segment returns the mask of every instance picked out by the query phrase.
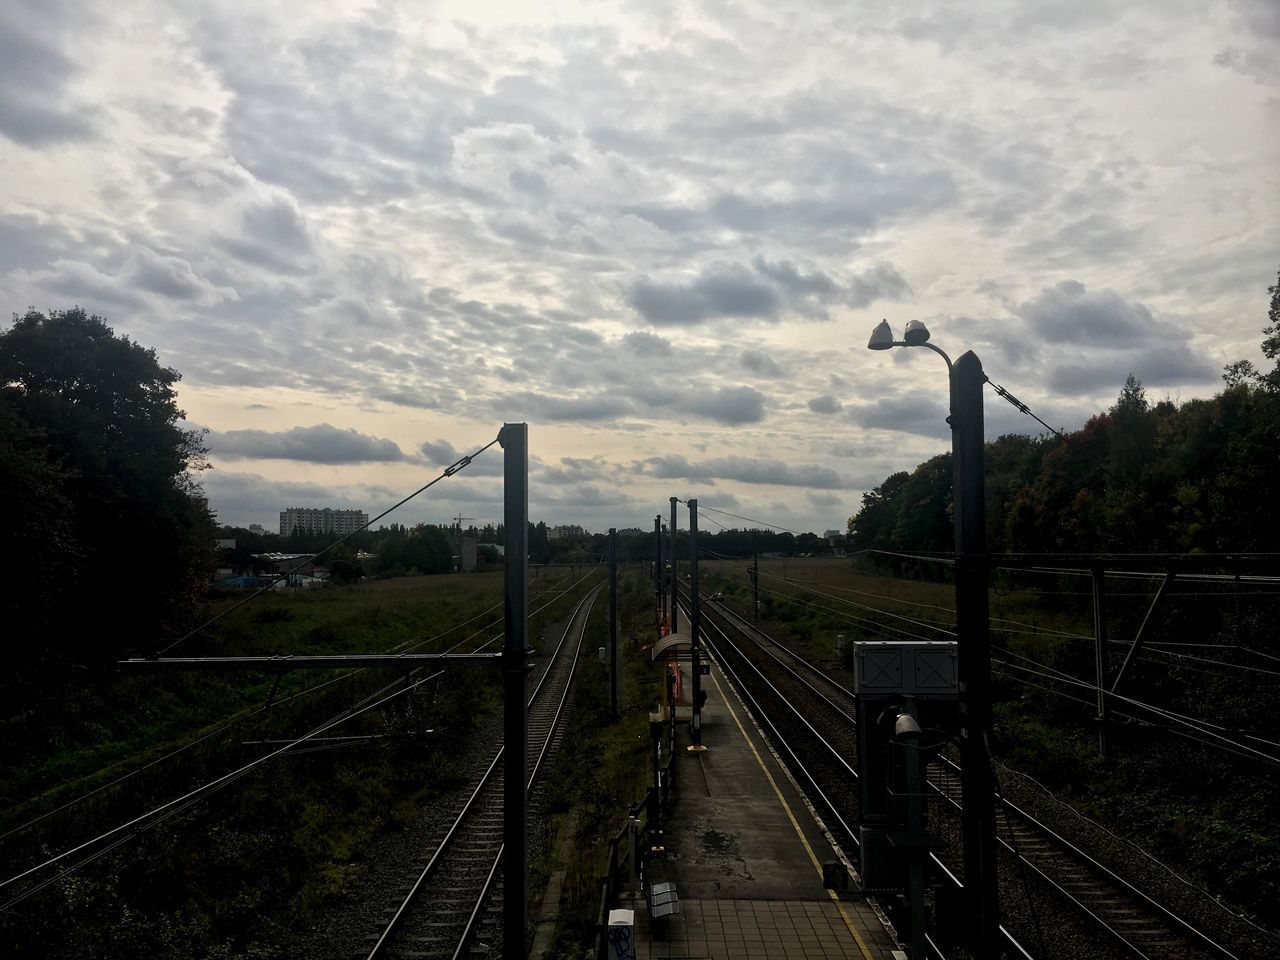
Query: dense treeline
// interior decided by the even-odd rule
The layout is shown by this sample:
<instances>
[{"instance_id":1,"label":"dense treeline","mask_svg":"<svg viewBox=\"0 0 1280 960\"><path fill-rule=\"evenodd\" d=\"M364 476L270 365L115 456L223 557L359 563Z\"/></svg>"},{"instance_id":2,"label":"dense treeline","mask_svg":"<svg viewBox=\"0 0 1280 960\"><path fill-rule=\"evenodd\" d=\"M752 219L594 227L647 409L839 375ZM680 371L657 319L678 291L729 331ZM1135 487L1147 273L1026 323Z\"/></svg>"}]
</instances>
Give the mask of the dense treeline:
<instances>
[{"instance_id":1,"label":"dense treeline","mask_svg":"<svg viewBox=\"0 0 1280 960\"><path fill-rule=\"evenodd\" d=\"M211 568L213 526L193 473L206 464L201 434L183 429L175 391L180 374L159 364L155 352L113 332L102 319L77 308L46 315L33 311L14 319L12 328L0 334L0 496L7 508L1 607L5 623L24 627L9 631L6 651L12 660L4 688L19 696L33 675L105 663L128 641L144 644L181 628L202 595Z\"/></svg>"},{"instance_id":2,"label":"dense treeline","mask_svg":"<svg viewBox=\"0 0 1280 960\"><path fill-rule=\"evenodd\" d=\"M1246 362L1231 364L1224 375L1227 387L1210 399L1149 401L1141 384L1131 376L1113 406L1065 437L1007 435L986 444L986 492L988 547L991 552L1050 552L1199 553L1275 551L1280 541L1280 358L1275 371L1259 374ZM860 511L848 521L852 548L942 552L953 548L951 455L947 452L920 464L913 472L896 472L863 497ZM1271 290L1270 321L1262 347L1269 358L1280 357L1280 281Z\"/></svg>"},{"instance_id":3,"label":"dense treeline","mask_svg":"<svg viewBox=\"0 0 1280 960\"><path fill-rule=\"evenodd\" d=\"M1100 661L1104 677L1113 684L1140 625L1147 627L1147 649L1137 653L1125 676L1120 699L1112 700L1108 760L1099 757L1092 687L1098 670L1089 582L1005 567L992 576L993 749L1002 761L1041 780L1058 794L1240 906L1264 916L1280 890L1280 818L1272 765L1250 749L1274 742L1274 721L1280 702L1272 668L1280 652L1275 627L1278 606L1274 591L1258 584L1206 581L1171 590L1156 604L1156 580L1107 578L1106 627L1111 640ZM1280 279L1273 288L1262 351L1277 367L1260 373L1244 360L1227 366L1222 391L1208 399L1150 401L1140 383L1130 376L1113 405L1064 437L1006 435L986 445L987 544L992 553L1218 554L1280 551ZM849 521L851 548L900 552L952 551L952 457L943 453L906 472L895 473L863 497L861 509ZM944 566L881 556L859 562L945 578ZM1164 564L1140 564L1135 559L1106 566L1165 570ZM1276 564L1262 559L1262 572L1274 573ZM1239 571L1212 559L1208 567Z\"/></svg>"}]
</instances>

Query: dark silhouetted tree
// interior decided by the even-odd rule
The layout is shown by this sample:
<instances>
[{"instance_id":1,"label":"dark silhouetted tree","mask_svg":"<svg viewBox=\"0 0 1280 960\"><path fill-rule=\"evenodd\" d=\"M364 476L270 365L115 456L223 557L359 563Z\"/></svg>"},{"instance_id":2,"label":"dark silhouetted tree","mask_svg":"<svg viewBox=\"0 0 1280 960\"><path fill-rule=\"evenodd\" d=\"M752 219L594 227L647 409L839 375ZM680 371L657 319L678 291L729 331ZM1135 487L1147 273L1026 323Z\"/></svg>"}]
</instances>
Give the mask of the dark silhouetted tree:
<instances>
[{"instance_id":1,"label":"dark silhouetted tree","mask_svg":"<svg viewBox=\"0 0 1280 960\"><path fill-rule=\"evenodd\" d=\"M0 335L0 395L7 456L1 482L6 488L41 487L27 503L43 503L44 522L27 517L27 536L44 536L58 561L50 565L48 590L57 598L57 613L25 649L31 659L93 664L110 660L125 646L145 649L181 627L203 596L211 565L213 529L207 506L191 473L207 465L201 433L183 428L174 388L181 375L159 363L154 351L115 334L105 321L78 308L46 315L31 310ZM26 449L31 458L25 467L15 464L12 453Z\"/></svg>"}]
</instances>

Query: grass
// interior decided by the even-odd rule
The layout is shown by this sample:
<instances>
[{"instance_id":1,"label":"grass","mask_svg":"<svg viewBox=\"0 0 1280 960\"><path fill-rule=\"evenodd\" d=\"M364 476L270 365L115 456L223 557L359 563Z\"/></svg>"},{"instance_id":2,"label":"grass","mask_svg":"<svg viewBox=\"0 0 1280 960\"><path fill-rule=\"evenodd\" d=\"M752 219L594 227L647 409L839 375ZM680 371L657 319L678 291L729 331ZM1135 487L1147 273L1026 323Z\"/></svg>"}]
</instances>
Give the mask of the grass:
<instances>
[{"instance_id":1,"label":"grass","mask_svg":"<svg viewBox=\"0 0 1280 960\"><path fill-rule=\"evenodd\" d=\"M1251 912L1264 916L1280 891L1280 798L1274 789L1274 770L1148 727L1117 726L1112 729L1113 758L1099 758L1091 689L1071 688L1011 668L1016 663L1093 682L1096 668L1091 585L1086 578L996 571L990 595L995 703L993 746L999 759L1047 784L1060 797ZM954 588L950 583L887 575L859 568L849 559L761 559L761 616L768 630L851 682L851 652L837 660L834 639L948 639L936 627L953 628ZM1207 653L1218 665L1141 654L1125 680L1128 696L1245 731L1274 731L1280 692L1268 677L1234 668L1247 660L1225 644L1237 644L1280 657L1273 626L1280 607L1274 596L1242 601L1228 596L1168 598L1154 614L1149 642L1214 642L1224 645ZM1130 642L1151 605L1155 583L1109 580L1108 629L1110 637ZM701 570L705 590L722 590L729 605L750 617L752 601L745 563L710 561ZM1114 679L1127 646L1118 643L1107 650L1107 676Z\"/></svg>"},{"instance_id":2,"label":"grass","mask_svg":"<svg viewBox=\"0 0 1280 960\"><path fill-rule=\"evenodd\" d=\"M323 752L282 757L176 819L133 839L125 858L111 857L61 879L22 910L0 916L0 940L14 945L13 956L276 956L295 930L363 874L362 852L376 835L407 824L422 804L455 782L454 758L486 714L501 702L495 678L473 669L454 668L449 675L341 727L338 734L398 733L425 725L437 729L435 739L397 738ZM24 754L18 735L33 725L31 717L10 718L3 732L20 761L0 786L6 797L29 797L6 808L2 822L9 827L137 766L264 702L274 680L263 675L209 674L100 676L44 706L41 718L60 734L41 738ZM207 653L331 653L390 649L433 636L501 601L502 574L402 578L310 592L266 595L215 626L194 645ZM339 674L306 672L283 678L271 710L2 842L3 859L21 869L270 750L243 742L293 737L389 680L385 673L369 670L283 704L288 694ZM567 613L575 597L567 595L530 621L531 637ZM425 648L437 649L501 616L501 609ZM532 590L534 608L556 579L543 573ZM479 632L482 639L500 633L501 625ZM53 922L64 915L76 916L74 925ZM220 597L212 612L235 601Z\"/></svg>"},{"instance_id":3,"label":"grass","mask_svg":"<svg viewBox=\"0 0 1280 960\"><path fill-rule=\"evenodd\" d=\"M651 663L643 646L651 638L642 631L652 628L652 596L649 578L638 570L628 571L620 585L619 695L620 713L616 721L610 714L607 665L593 658L583 663L568 734L551 772L546 791L551 819L546 850L532 873L536 892L553 871L565 871L553 957L579 957L593 943L600 882L607 866L608 842L624 822L627 809L640 798L651 781L648 717L660 690L661 664ZM608 607L598 605L590 629L595 636L607 637L607 619L596 620Z\"/></svg>"}]
</instances>

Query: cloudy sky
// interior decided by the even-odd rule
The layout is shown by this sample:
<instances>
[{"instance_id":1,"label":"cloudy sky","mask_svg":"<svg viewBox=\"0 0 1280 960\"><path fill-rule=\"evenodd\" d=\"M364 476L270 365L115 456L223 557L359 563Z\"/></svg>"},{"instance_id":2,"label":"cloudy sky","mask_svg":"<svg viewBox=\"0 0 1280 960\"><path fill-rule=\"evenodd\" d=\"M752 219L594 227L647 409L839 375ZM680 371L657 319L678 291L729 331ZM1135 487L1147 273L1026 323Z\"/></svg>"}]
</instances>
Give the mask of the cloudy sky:
<instances>
[{"instance_id":1,"label":"cloudy sky","mask_svg":"<svg viewBox=\"0 0 1280 960\"><path fill-rule=\"evenodd\" d=\"M790 2L233 2L9 0L0 5L0 300L8 311L85 305L183 373L181 400L191 423L208 428L214 466L204 484L223 521L273 525L285 505L359 506L374 513L494 436L503 419L531 422L533 517L592 528L648 526L672 494L799 529L841 528L865 489L947 447L945 367L925 351L864 349L874 323L922 318L952 356L974 348L989 374L1056 426L1073 427L1112 401L1130 370L1161 398L1211 395L1227 361L1255 360L1280 254L1280 6L1273 0L1057 0ZM405 521L501 517L498 448L405 512ZM1035 430L1036 424L988 393L988 433Z\"/></svg>"}]
</instances>

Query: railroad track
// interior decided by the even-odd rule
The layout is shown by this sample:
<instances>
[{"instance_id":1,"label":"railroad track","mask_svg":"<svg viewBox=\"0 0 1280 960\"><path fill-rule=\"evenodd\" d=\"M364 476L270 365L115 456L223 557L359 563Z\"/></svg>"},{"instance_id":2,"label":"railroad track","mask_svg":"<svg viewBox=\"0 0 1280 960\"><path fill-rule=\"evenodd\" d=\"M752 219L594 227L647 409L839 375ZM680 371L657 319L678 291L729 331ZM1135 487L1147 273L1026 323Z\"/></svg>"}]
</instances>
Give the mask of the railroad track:
<instances>
[{"instance_id":1,"label":"railroad track","mask_svg":"<svg viewBox=\"0 0 1280 960\"><path fill-rule=\"evenodd\" d=\"M729 608L703 600L703 640L772 740L839 843L849 850L857 849L856 725L853 693ZM1060 912L1070 910L1075 928L1092 929L1091 955L1155 960L1234 960L1237 954L1157 902L1003 796L996 797L1002 898L1026 901L1028 883L1038 883L1035 924L1011 923L1015 930L1002 927L1015 953L1031 956L1018 942L1046 944L1044 928L1056 922L1044 904L1058 904ZM944 755L930 765L928 783L935 797L929 813L934 820L950 819L946 831L958 837L960 801L959 768L952 757ZM957 842L952 850L932 857L936 876L957 884L964 880ZM1071 949L1044 948L1049 956L1073 956ZM937 956L946 955L934 944Z\"/></svg>"},{"instance_id":2,"label":"railroad track","mask_svg":"<svg viewBox=\"0 0 1280 960\"><path fill-rule=\"evenodd\" d=\"M385 909L381 929L369 936L370 949L359 954L367 958L412 958L416 960L455 960L466 955L473 941L486 942L495 956L500 955L501 924L488 903L500 899L503 820L503 748L492 753L483 774L444 834L405 883L405 892ZM586 624L601 588L597 585L577 604L528 701L529 760L526 783L530 790L562 735L564 713L579 660Z\"/></svg>"}]
</instances>

